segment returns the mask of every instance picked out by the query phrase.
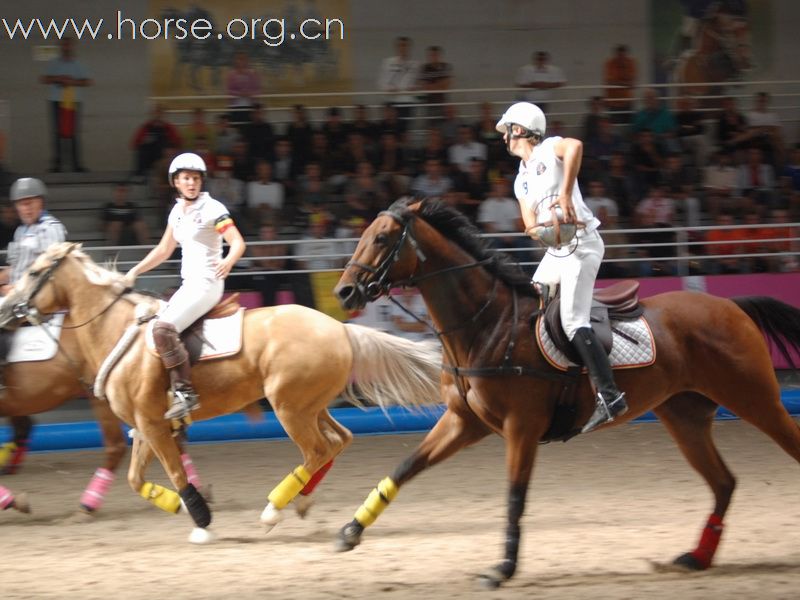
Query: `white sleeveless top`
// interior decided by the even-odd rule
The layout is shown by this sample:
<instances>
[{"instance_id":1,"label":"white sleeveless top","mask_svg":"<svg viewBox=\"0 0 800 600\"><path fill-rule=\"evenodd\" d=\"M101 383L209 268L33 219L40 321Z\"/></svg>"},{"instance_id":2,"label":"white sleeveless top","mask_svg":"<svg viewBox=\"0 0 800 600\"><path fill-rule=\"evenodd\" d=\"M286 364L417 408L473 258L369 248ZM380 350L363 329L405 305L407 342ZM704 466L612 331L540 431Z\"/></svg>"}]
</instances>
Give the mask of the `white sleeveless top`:
<instances>
[{"instance_id":1,"label":"white sleeveless top","mask_svg":"<svg viewBox=\"0 0 800 600\"><path fill-rule=\"evenodd\" d=\"M525 207L533 212L537 223L545 223L553 220L549 207L558 198L564 176L564 163L555 153L554 145L563 138L556 136L547 138L535 146L528 162L520 161L519 171L514 184L515 196L523 202ZM600 222L593 214L584 201L576 180L572 193L572 200L578 221L585 223L585 229L579 229L578 237L585 233L590 233L599 227Z\"/></svg>"}]
</instances>

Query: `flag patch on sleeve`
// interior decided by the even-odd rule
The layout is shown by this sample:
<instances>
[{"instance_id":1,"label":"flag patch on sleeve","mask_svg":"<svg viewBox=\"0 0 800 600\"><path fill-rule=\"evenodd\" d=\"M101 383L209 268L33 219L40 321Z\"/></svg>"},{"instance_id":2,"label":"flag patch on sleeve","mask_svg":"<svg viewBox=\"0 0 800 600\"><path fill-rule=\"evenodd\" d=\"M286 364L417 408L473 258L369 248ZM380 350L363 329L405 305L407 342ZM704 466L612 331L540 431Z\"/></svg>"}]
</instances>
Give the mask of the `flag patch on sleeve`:
<instances>
[{"instance_id":1,"label":"flag patch on sleeve","mask_svg":"<svg viewBox=\"0 0 800 600\"><path fill-rule=\"evenodd\" d=\"M218 233L222 234L228 229L234 225L232 217L228 214L224 214L215 220L215 228Z\"/></svg>"}]
</instances>

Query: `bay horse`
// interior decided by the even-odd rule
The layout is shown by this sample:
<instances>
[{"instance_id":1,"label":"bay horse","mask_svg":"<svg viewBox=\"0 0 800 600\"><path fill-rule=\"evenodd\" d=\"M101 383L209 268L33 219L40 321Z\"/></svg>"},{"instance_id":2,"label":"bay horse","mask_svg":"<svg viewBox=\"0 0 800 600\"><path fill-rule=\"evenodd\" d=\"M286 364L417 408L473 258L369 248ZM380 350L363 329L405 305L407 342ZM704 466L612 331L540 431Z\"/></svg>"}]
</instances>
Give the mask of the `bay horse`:
<instances>
[{"instance_id":1,"label":"bay horse","mask_svg":"<svg viewBox=\"0 0 800 600\"><path fill-rule=\"evenodd\" d=\"M193 367L192 378L201 400L201 407L192 413L193 419L202 420L238 410L265 396L270 402L280 423L301 451L304 461L273 489L260 519L270 529L282 519L282 510L300 494L312 492L335 458L352 440L352 433L332 418L327 407L339 394L356 404L366 399L382 406L392 403L410 407L438 402L438 377L442 355L436 344L413 342L362 326L344 324L323 313L296 304L245 310L241 351L229 357L203 361ZM158 310L157 299L127 289L123 275L97 265L75 244L66 242L52 245L33 263L0 310L46 314L65 309L83 326L74 331L91 374L107 371L103 392L115 414L136 429L128 480L132 489L161 509L175 513L184 505L196 525L189 538L194 543L205 543L212 540L210 509L187 478L173 433L173 424L162 417L168 400L169 381L160 358L146 349L143 321ZM144 480L144 470L154 455L159 459L176 491ZM113 354L115 361L108 372L106 358Z\"/></svg>"},{"instance_id":2,"label":"bay horse","mask_svg":"<svg viewBox=\"0 0 800 600\"><path fill-rule=\"evenodd\" d=\"M341 529L337 542L339 550L351 550L361 542L363 532L396 496L400 488L416 475L493 432L504 437L509 484L504 560L481 575L484 584L495 588L513 576L517 568L521 519L538 446L552 423L563 375L545 361L532 332L532 320L540 313L540 297L526 275L501 254L492 252L464 216L438 201L401 199L379 215L365 230L334 291L345 309L358 309L397 286L418 286L443 347L444 362L440 390L447 409L415 451L372 491L351 521ZM736 481L722 460L711 436L712 420L721 405L767 434L794 459L800 462L800 429L784 408L763 329L787 355L788 348L800 346L800 310L773 299L761 297L724 299L702 293L681 291L656 295L640 302L657 346L653 365L616 371L617 384L627 395L630 411L611 425L627 422L652 409L661 420L692 467L702 476L713 492L714 506L697 548L674 561L679 568L702 570L711 566ZM578 383L575 425L578 431L592 413L596 402L588 378L582 374Z\"/></svg>"},{"instance_id":3,"label":"bay horse","mask_svg":"<svg viewBox=\"0 0 800 600\"><path fill-rule=\"evenodd\" d=\"M93 413L101 430L105 454L103 465L97 469L90 483L80 498L80 509L87 513L93 513L101 507L107 490L114 478L114 473L125 455L127 446L121 422L114 415L107 403L98 401L91 393L85 382L91 380L78 345L78 340L69 315L66 315L59 340L59 351L49 360L8 363L3 370L4 387L0 392L0 416L9 417L13 432L12 440L0 447L0 466L9 474L14 473L21 465L27 450L33 422L30 415L48 411L82 395L89 397Z\"/></svg>"}]
</instances>

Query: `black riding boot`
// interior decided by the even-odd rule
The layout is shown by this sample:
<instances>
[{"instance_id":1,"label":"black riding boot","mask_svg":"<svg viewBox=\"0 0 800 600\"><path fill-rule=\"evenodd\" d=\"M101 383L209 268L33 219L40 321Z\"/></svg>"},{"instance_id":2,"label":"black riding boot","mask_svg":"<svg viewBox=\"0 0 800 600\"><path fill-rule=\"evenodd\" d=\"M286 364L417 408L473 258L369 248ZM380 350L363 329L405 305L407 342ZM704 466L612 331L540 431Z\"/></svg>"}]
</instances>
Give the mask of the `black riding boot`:
<instances>
[{"instance_id":1,"label":"black riding boot","mask_svg":"<svg viewBox=\"0 0 800 600\"><path fill-rule=\"evenodd\" d=\"M594 331L590 328L583 327L577 330L572 342L588 370L589 376L597 394L595 411L582 429L582 433L588 433L600 425L613 421L617 417L627 412L628 408L625 398L625 394L617 388L609 360Z\"/></svg>"},{"instance_id":2,"label":"black riding boot","mask_svg":"<svg viewBox=\"0 0 800 600\"><path fill-rule=\"evenodd\" d=\"M191 383L191 370L188 353L180 338L176 329L172 324L160 321L154 324L153 333L154 341L159 354L165 366L168 370L173 394L172 404L163 417L170 419L181 419L187 417L189 412L199 407L198 396Z\"/></svg>"}]
</instances>

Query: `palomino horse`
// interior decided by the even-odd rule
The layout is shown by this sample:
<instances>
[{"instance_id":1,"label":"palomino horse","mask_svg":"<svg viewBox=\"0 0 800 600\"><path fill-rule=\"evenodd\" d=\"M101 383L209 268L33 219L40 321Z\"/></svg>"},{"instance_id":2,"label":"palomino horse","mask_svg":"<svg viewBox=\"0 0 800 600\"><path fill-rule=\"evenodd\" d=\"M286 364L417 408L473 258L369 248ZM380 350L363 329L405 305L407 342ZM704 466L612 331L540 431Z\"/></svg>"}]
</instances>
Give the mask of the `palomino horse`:
<instances>
[{"instance_id":1,"label":"palomino horse","mask_svg":"<svg viewBox=\"0 0 800 600\"><path fill-rule=\"evenodd\" d=\"M0 393L0 416L10 417L14 432L13 438L0 449L0 468L7 463L7 471L13 473L20 465L27 449L28 439L33 423L29 416L51 410L81 395L87 395L87 388L80 379L90 380L78 344L78 340L68 315L59 340L60 350L50 360L9 363L4 369L3 375L5 387ZM93 411L101 430L105 449L105 460L103 466L99 467L80 500L81 510L91 513L101 507L105 493L113 480L115 472L126 452L127 447L120 421L115 417L107 403L99 401L88 393Z\"/></svg>"},{"instance_id":2,"label":"palomino horse","mask_svg":"<svg viewBox=\"0 0 800 600\"><path fill-rule=\"evenodd\" d=\"M352 434L332 418L326 407L340 393L357 404L360 397L381 404L419 405L437 402L441 353L435 344L416 343L361 326L344 324L322 313L302 306L286 305L245 311L241 351L227 358L204 361L194 367L192 376L202 404L193 414L194 419L206 419L237 410L265 396L273 406L276 416L303 454L303 462L270 492L261 520L271 528L281 519L281 511L300 493L314 488L333 459L352 441ZM160 359L146 350L141 315L157 311L156 299L126 290L122 275L95 265L74 243L54 244L34 262L4 306L46 314L65 309L83 326L75 330L82 353L92 373L97 374L111 353L118 359L106 377L104 392L115 414L136 428L141 436L133 447L129 479L132 489L163 510L177 512L183 502L197 526L189 540L200 543L210 540L211 514L205 501L187 480L171 423L163 418L169 384ZM178 493L144 480L143 472L155 453ZM127 349L118 345L119 340L131 341Z\"/></svg>"},{"instance_id":3,"label":"palomino horse","mask_svg":"<svg viewBox=\"0 0 800 600\"><path fill-rule=\"evenodd\" d=\"M539 310L539 297L522 271L485 247L476 230L460 213L438 202L400 200L378 216L364 233L335 291L345 309L357 309L396 286L418 286L443 345L445 362L440 385L447 410L413 454L379 484L340 533L339 548L347 551L360 543L363 532L413 476L494 432L505 438L509 484L505 558L482 577L493 588L515 574L520 538L520 523L538 445L553 422L561 381L542 355L530 327ZM675 560L685 568L700 569L710 567L736 481L722 460L711 438L711 424L718 406L723 406L772 437L793 459L800 461L800 430L780 402L780 389L760 326L771 336L784 337L779 347L800 345L800 311L771 298L723 299L696 292L673 292L651 297L641 303L656 342L656 358L652 366L617 371L617 383L628 394L629 412L614 424L626 422L650 410L655 411L688 460L710 486L716 502L697 549ZM578 386L575 426L580 429L592 413L595 403L589 380L583 375Z\"/></svg>"}]
</instances>

